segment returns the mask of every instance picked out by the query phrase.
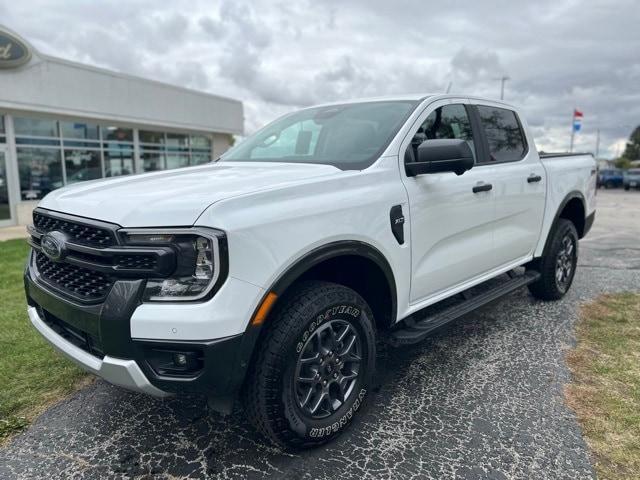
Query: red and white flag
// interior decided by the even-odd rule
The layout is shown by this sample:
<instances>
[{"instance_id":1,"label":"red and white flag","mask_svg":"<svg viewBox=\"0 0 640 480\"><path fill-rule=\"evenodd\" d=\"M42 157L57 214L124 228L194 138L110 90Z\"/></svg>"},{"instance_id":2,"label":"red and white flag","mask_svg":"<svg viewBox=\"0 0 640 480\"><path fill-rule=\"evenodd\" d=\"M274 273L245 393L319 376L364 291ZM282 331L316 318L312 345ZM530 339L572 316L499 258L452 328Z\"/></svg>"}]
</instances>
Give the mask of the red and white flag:
<instances>
[{"instance_id":1,"label":"red and white flag","mask_svg":"<svg viewBox=\"0 0 640 480\"><path fill-rule=\"evenodd\" d=\"M580 111L576 109L574 109L574 118L581 118L583 117L583 113Z\"/></svg>"}]
</instances>

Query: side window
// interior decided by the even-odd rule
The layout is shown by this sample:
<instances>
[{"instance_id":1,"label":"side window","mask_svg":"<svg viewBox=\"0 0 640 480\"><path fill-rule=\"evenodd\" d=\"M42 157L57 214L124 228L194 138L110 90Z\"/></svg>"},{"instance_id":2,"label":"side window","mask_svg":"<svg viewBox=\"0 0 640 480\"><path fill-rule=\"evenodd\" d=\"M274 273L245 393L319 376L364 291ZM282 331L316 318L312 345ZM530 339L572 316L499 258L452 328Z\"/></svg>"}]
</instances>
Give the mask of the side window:
<instances>
[{"instance_id":1,"label":"side window","mask_svg":"<svg viewBox=\"0 0 640 480\"><path fill-rule=\"evenodd\" d=\"M310 156L314 154L321 126L312 120L305 120L294 124L281 131L279 135L272 135L264 139L262 144L257 146L251 150L250 158L274 158L292 156Z\"/></svg>"},{"instance_id":2,"label":"side window","mask_svg":"<svg viewBox=\"0 0 640 480\"><path fill-rule=\"evenodd\" d=\"M420 144L426 140L437 139L462 139L468 142L475 158L476 155L473 138L471 124L464 105L460 104L444 105L436 109L427 117L414 136L411 143L412 148L415 159L415 150Z\"/></svg>"},{"instance_id":3,"label":"side window","mask_svg":"<svg viewBox=\"0 0 640 480\"><path fill-rule=\"evenodd\" d=\"M490 159L493 162L498 162L517 161L523 158L526 152L526 141L521 127L515 112L507 109L485 106L477 106L481 124L484 129L488 143Z\"/></svg>"}]
</instances>

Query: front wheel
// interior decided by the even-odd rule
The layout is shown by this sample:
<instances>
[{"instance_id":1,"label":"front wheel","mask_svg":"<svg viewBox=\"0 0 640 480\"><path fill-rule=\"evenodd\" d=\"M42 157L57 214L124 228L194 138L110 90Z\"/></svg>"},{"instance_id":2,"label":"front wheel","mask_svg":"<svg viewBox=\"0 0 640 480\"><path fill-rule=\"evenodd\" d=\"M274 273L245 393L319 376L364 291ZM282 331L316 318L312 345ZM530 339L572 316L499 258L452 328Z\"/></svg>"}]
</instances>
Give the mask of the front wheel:
<instances>
[{"instance_id":1,"label":"front wheel","mask_svg":"<svg viewBox=\"0 0 640 480\"><path fill-rule=\"evenodd\" d=\"M261 343L247 380L244 396L245 408L249 418L256 428L275 444L286 447L307 448L325 443L339 434L349 425L369 393L375 364L375 336L372 313L366 302L354 291L341 285L317 281L308 281L295 286L276 308L273 319Z\"/></svg>"},{"instance_id":2,"label":"front wheel","mask_svg":"<svg viewBox=\"0 0 640 480\"><path fill-rule=\"evenodd\" d=\"M552 232L549 247L543 256L530 267L539 271L541 275L537 281L529 285L529 290L535 297L545 300L557 300L563 297L569 289L573 281L577 265L578 253L578 234L573 222L560 218L554 232Z\"/></svg>"}]
</instances>

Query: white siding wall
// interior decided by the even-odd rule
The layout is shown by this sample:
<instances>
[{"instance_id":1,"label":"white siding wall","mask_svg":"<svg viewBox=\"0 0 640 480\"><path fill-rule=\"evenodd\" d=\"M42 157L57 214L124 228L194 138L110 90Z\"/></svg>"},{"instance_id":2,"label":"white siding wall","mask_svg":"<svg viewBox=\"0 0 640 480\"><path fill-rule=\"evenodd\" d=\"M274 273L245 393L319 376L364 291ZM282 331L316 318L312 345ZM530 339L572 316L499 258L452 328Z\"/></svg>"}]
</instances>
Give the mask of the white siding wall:
<instances>
[{"instance_id":1,"label":"white siding wall","mask_svg":"<svg viewBox=\"0 0 640 480\"><path fill-rule=\"evenodd\" d=\"M26 65L13 69L0 69L0 114L7 114L7 139L10 193L14 223L25 224L31 222L31 211L37 202L25 201L21 199L12 116L51 116L57 119L72 119L139 129L188 132L208 135L212 140L212 157L216 158L231 146L232 135L242 135L244 120L242 103L236 100L191 90L151 80L135 77L46 56L34 51L31 59ZM136 171L140 172L140 149L135 141Z\"/></svg>"},{"instance_id":2,"label":"white siding wall","mask_svg":"<svg viewBox=\"0 0 640 480\"><path fill-rule=\"evenodd\" d=\"M16 69L0 70L0 108L7 110L24 110L52 113L77 117L179 129L237 134L243 134L243 110L241 102L227 98L211 95L153 81L124 75L57 59L35 55L27 65Z\"/></svg>"}]
</instances>

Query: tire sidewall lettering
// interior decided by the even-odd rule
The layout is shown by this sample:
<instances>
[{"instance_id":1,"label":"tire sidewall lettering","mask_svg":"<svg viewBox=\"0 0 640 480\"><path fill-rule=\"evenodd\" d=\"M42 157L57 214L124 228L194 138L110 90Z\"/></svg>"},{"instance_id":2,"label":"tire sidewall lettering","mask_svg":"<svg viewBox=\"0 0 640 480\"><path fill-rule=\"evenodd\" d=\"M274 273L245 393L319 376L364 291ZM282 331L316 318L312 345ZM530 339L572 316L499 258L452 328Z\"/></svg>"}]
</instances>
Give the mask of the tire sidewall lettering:
<instances>
[{"instance_id":1,"label":"tire sidewall lettering","mask_svg":"<svg viewBox=\"0 0 640 480\"><path fill-rule=\"evenodd\" d=\"M292 429L297 432L299 436L317 440L325 440L341 431L349 425L357 412L362 406L368 392L368 384L360 384L358 394L352 399L348 409L337 418L326 424L322 422L310 422L301 416L293 398L285 394L283 398L285 405L285 414ZM299 335L294 349L296 356L300 354L311 335L329 320L338 319L347 320L351 318L355 321L349 321L358 329L363 330L361 317L370 318L358 305L338 303L322 310L322 313L316 314L313 319Z\"/></svg>"},{"instance_id":2,"label":"tire sidewall lettering","mask_svg":"<svg viewBox=\"0 0 640 480\"><path fill-rule=\"evenodd\" d=\"M360 391L352 406L341 416L339 420L335 421L329 426L318 428L314 427L309 430L309 437L314 438L320 438L337 433L349 423L353 416L358 410L362 404L367 392L363 387Z\"/></svg>"},{"instance_id":3,"label":"tire sidewall lettering","mask_svg":"<svg viewBox=\"0 0 640 480\"><path fill-rule=\"evenodd\" d=\"M341 314L345 314L353 317L358 318L361 312L359 308L349 305L338 305L328 309L322 314L318 315L315 320L310 323L307 329L303 333L301 339L296 346L296 353L300 353L306 341L316 328L317 329L323 322L336 315Z\"/></svg>"}]
</instances>

